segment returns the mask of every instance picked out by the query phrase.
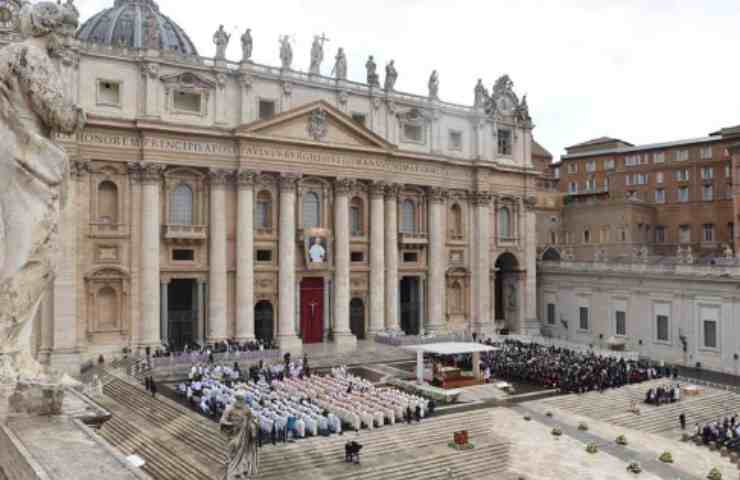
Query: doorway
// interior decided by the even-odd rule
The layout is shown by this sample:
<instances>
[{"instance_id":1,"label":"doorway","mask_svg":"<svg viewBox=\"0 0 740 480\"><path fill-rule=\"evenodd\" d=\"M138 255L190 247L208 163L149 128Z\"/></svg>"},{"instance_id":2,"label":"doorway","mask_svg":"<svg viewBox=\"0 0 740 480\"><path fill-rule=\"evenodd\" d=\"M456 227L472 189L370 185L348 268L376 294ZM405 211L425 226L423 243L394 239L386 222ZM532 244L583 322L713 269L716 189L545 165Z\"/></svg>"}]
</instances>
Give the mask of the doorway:
<instances>
[{"instance_id":1,"label":"doorway","mask_svg":"<svg viewBox=\"0 0 740 480\"><path fill-rule=\"evenodd\" d=\"M300 325L302 337L304 343L322 343L323 335L324 303L324 278L304 278L300 284Z\"/></svg>"},{"instance_id":2,"label":"doorway","mask_svg":"<svg viewBox=\"0 0 740 480\"><path fill-rule=\"evenodd\" d=\"M274 337L274 316L273 307L271 303L267 301L260 301L255 306L255 333L256 339L268 344L271 343Z\"/></svg>"},{"instance_id":3,"label":"doorway","mask_svg":"<svg viewBox=\"0 0 740 480\"><path fill-rule=\"evenodd\" d=\"M401 320L401 329L408 335L420 335L420 316L421 310L419 277L403 277L400 284Z\"/></svg>"},{"instance_id":4,"label":"doorway","mask_svg":"<svg viewBox=\"0 0 740 480\"><path fill-rule=\"evenodd\" d=\"M518 259L512 254L507 252L499 256L495 265L496 269L495 288L495 301L496 321L504 325L508 331L517 331L519 326L519 312L520 308L519 291L519 273L520 271Z\"/></svg>"},{"instance_id":5,"label":"doorway","mask_svg":"<svg viewBox=\"0 0 740 480\"><path fill-rule=\"evenodd\" d=\"M197 289L198 285L196 279L173 279L168 286L168 314L167 337L171 347L179 351L183 349L185 345L194 344L196 337L196 330L198 314L197 309Z\"/></svg>"},{"instance_id":6,"label":"doorway","mask_svg":"<svg viewBox=\"0 0 740 480\"><path fill-rule=\"evenodd\" d=\"M366 335L365 320L365 305L362 299L358 298L353 298L350 303L350 326L352 334L355 335L358 340L364 340Z\"/></svg>"}]
</instances>

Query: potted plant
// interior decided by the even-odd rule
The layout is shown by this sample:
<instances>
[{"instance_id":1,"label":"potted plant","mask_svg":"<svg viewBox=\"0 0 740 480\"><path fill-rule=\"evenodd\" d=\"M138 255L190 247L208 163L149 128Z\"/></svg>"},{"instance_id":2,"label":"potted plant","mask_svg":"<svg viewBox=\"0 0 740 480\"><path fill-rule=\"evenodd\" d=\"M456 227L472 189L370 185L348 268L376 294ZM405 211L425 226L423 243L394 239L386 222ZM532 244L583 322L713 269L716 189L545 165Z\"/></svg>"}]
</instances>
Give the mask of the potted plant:
<instances>
[{"instance_id":1,"label":"potted plant","mask_svg":"<svg viewBox=\"0 0 740 480\"><path fill-rule=\"evenodd\" d=\"M639 463L635 461L632 461L627 467L627 471L634 474L638 474L642 471L641 467Z\"/></svg>"},{"instance_id":2,"label":"potted plant","mask_svg":"<svg viewBox=\"0 0 740 480\"><path fill-rule=\"evenodd\" d=\"M721 473L717 467L713 467L715 468L712 468L707 476L707 480L722 480L722 477L723 478Z\"/></svg>"},{"instance_id":3,"label":"potted plant","mask_svg":"<svg viewBox=\"0 0 740 480\"><path fill-rule=\"evenodd\" d=\"M665 451L659 456L659 460L662 462L667 463L673 463L673 460L671 452L667 451Z\"/></svg>"},{"instance_id":4,"label":"potted plant","mask_svg":"<svg viewBox=\"0 0 740 480\"><path fill-rule=\"evenodd\" d=\"M586 452L590 454L594 454L598 452L598 447L596 443L590 442L586 447Z\"/></svg>"},{"instance_id":5,"label":"potted plant","mask_svg":"<svg viewBox=\"0 0 740 480\"><path fill-rule=\"evenodd\" d=\"M626 446L628 443L626 438L625 435L620 435L616 438L615 442L619 445Z\"/></svg>"}]
</instances>

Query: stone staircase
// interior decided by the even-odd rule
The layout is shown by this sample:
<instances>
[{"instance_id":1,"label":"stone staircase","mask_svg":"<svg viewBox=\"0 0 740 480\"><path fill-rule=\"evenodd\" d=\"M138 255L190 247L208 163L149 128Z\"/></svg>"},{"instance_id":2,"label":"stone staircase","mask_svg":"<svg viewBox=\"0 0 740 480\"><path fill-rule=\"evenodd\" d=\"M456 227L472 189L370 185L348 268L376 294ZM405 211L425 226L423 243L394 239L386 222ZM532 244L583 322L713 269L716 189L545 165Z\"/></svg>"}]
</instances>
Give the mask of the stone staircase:
<instances>
[{"instance_id":1,"label":"stone staircase","mask_svg":"<svg viewBox=\"0 0 740 480\"><path fill-rule=\"evenodd\" d=\"M266 445L260 450L260 479L279 480L304 475L317 479L388 480L447 479L447 468L451 469L455 479L466 480L489 478L497 472L504 473L509 465L509 445L492 434L492 426L484 410L463 414L451 414L424 420L420 424L387 426L373 431L363 430L359 435L353 432L342 435L312 438L286 444ZM98 433L125 455L137 454L147 462L142 469L154 479L173 480L201 480L219 478L224 459L225 442L214 423L167 399L153 398L140 386L129 382L129 378L103 372L107 407L114 416ZM466 429L477 448L460 452L447 447L453 432ZM360 465L344 463L344 443L354 438L364 445Z\"/></svg>"}]
</instances>

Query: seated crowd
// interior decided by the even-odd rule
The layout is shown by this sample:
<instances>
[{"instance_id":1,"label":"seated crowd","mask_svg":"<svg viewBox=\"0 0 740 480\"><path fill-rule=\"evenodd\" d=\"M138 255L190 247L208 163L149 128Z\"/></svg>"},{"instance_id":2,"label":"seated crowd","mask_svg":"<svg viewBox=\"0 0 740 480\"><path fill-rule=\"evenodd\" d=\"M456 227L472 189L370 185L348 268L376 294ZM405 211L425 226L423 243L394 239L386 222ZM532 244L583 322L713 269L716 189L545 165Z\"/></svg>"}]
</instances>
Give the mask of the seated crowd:
<instances>
[{"instance_id":1,"label":"seated crowd","mask_svg":"<svg viewBox=\"0 0 740 480\"><path fill-rule=\"evenodd\" d=\"M233 366L201 364L195 365L191 368L188 381L177 385L177 394L186 400L193 408L214 419L219 419L238 391L244 393L248 406L260 424L259 443L284 441L293 438L341 433L346 428L358 431L363 428L372 429L406 419L410 424L413 419L418 421L430 413L432 406L422 397L407 394L391 388L380 388L363 379L350 374L344 367L333 368L329 376L311 375L307 358L293 362L286 356L286 362L267 365L262 362L243 373L238 364Z\"/></svg>"},{"instance_id":2,"label":"seated crowd","mask_svg":"<svg viewBox=\"0 0 740 480\"><path fill-rule=\"evenodd\" d=\"M694 434L695 438L699 438L705 445L714 442L719 447L725 446L729 449L740 453L740 423L737 422L737 418L734 414L732 417L725 417L716 421L706 423L703 427L697 423L695 432Z\"/></svg>"},{"instance_id":3,"label":"seated crowd","mask_svg":"<svg viewBox=\"0 0 740 480\"><path fill-rule=\"evenodd\" d=\"M680 385L676 384L672 386L670 385L660 386L656 388L651 388L646 392L645 403L659 406L663 404L676 402L680 401L681 397Z\"/></svg>"},{"instance_id":4,"label":"seated crowd","mask_svg":"<svg viewBox=\"0 0 740 480\"><path fill-rule=\"evenodd\" d=\"M498 379L526 382L545 386L569 393L582 393L595 390L600 391L671 375L668 368L653 367L646 363L600 356L590 353L578 352L563 348L509 340L502 343L494 343L489 340L484 342L499 349L493 352L487 352L481 355L481 367L485 377L494 377Z\"/></svg>"},{"instance_id":5,"label":"seated crowd","mask_svg":"<svg viewBox=\"0 0 740 480\"><path fill-rule=\"evenodd\" d=\"M201 344L194 342L186 343L185 345L178 347L170 343L165 343L151 354L155 358L169 357L172 354L183 354L198 353L211 355L215 354L239 352L246 352L272 350L277 349L277 344L272 340L257 340L247 341L240 343L235 340L228 339L211 344ZM147 351L147 357L151 352Z\"/></svg>"}]
</instances>

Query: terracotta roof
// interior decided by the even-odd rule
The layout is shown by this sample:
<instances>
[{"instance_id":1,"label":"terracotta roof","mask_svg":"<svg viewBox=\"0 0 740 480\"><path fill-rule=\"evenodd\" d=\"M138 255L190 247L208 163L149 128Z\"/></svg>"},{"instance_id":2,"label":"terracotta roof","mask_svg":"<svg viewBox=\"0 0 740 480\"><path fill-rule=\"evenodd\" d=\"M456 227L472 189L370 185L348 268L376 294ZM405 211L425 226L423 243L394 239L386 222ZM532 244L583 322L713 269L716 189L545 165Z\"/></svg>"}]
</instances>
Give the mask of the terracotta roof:
<instances>
[{"instance_id":1,"label":"terracotta roof","mask_svg":"<svg viewBox=\"0 0 740 480\"><path fill-rule=\"evenodd\" d=\"M628 142L615 138L605 136L594 139L567 147L565 148L568 149L589 146L597 145L605 143L619 142L628 145L633 145Z\"/></svg>"},{"instance_id":2,"label":"terracotta roof","mask_svg":"<svg viewBox=\"0 0 740 480\"><path fill-rule=\"evenodd\" d=\"M552 154L535 140L533 138L532 143L532 155L536 156L545 157L551 159L553 158Z\"/></svg>"}]
</instances>

